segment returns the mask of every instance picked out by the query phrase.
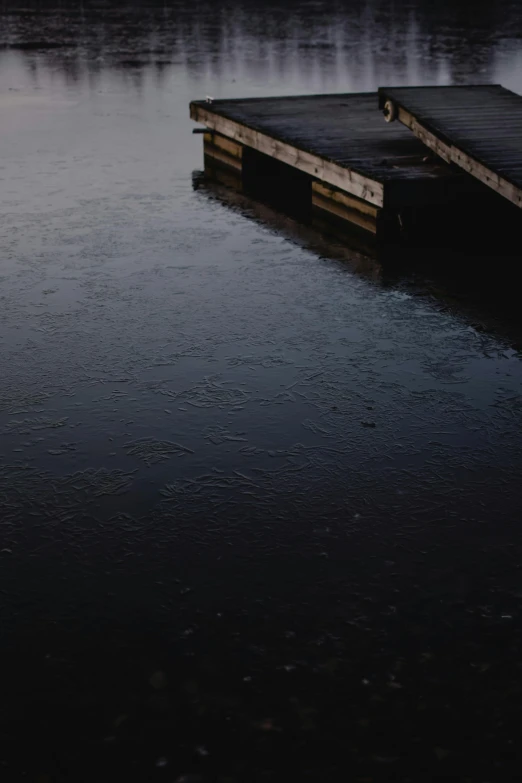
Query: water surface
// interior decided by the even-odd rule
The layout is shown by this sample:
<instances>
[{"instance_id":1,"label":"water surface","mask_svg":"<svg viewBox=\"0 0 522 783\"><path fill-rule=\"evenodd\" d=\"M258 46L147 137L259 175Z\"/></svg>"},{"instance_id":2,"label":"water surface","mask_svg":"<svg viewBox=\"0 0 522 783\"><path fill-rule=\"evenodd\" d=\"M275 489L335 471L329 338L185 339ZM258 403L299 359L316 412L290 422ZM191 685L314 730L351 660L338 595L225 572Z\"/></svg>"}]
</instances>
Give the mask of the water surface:
<instances>
[{"instance_id":1,"label":"water surface","mask_svg":"<svg viewBox=\"0 0 522 783\"><path fill-rule=\"evenodd\" d=\"M193 185L193 172L202 167L201 136L192 136L187 104L194 98L373 90L382 85L497 82L522 93L522 13L517 3L251 3L239 0L220 4L0 4L0 31L0 430L1 569L5 763L11 780L26 774L52 780L201 780L208 781L325 780L344 770L356 779L419 780L419 769L481 781L511 775L520 729L520 471L522 467L520 330L518 323L466 298L467 283L456 296L420 277L417 266L405 274L356 274L356 255L283 228L250 205ZM512 287L511 262L494 258L490 268ZM472 288L474 258L455 258L467 268Z\"/></svg>"}]
</instances>

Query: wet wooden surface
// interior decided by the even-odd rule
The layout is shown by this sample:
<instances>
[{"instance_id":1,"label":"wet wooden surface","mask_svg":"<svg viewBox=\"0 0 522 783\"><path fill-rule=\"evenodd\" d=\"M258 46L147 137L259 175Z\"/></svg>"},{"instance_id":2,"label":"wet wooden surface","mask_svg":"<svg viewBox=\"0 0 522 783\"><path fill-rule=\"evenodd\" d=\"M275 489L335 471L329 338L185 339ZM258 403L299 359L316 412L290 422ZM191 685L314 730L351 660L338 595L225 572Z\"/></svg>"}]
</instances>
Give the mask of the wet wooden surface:
<instances>
[{"instance_id":1,"label":"wet wooden surface","mask_svg":"<svg viewBox=\"0 0 522 783\"><path fill-rule=\"evenodd\" d=\"M282 150L288 155L287 149L282 145L290 145L295 151L297 166L301 162L297 152L303 151L343 169L347 180L350 172L361 178L363 188L366 183L366 193L347 190L378 205L389 204L414 203L419 200L440 201L453 183L473 188L466 176L451 168L427 151L425 145L399 123L386 124L378 109L378 97L376 93L363 93L232 100L196 101L191 104L191 117L205 124L220 117L235 124L226 127L214 126L222 133L237 133L238 126L254 133L247 134L243 143L255 144L255 131L281 144L273 144L270 150L259 150L278 157ZM368 190L380 193L379 199L368 198ZM330 184L344 189L339 182L330 180ZM318 173L316 179L329 181ZM312 167L308 173L315 175Z\"/></svg>"},{"instance_id":2,"label":"wet wooden surface","mask_svg":"<svg viewBox=\"0 0 522 783\"><path fill-rule=\"evenodd\" d=\"M398 108L398 119L407 126L422 140L445 160L456 164L485 184L522 207L522 97L498 85L476 85L451 87L379 88L379 101L382 109L388 99Z\"/></svg>"}]
</instances>

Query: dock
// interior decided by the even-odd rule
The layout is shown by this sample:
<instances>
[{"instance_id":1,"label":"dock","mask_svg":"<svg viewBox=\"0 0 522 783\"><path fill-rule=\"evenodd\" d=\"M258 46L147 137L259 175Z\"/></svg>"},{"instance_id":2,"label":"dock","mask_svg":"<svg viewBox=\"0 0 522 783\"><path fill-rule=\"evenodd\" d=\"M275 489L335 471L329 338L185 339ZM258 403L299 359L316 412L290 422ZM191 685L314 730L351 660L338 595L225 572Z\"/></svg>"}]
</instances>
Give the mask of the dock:
<instances>
[{"instance_id":1,"label":"dock","mask_svg":"<svg viewBox=\"0 0 522 783\"><path fill-rule=\"evenodd\" d=\"M425 145L447 163L456 165L517 206L522 208L522 97L498 85L475 85L471 86L379 88L379 104L389 122L396 119L409 129Z\"/></svg>"},{"instance_id":2,"label":"dock","mask_svg":"<svg viewBox=\"0 0 522 783\"><path fill-rule=\"evenodd\" d=\"M379 112L377 93L363 93L235 100L195 101L190 104L191 118L206 127L204 155L215 163L247 177L253 165L263 166L269 157L306 175L301 185L309 184L312 208L346 220L374 234L388 234L400 211L409 208L445 203L464 191L476 193L477 187L471 178L449 166L426 150L425 145L399 123L387 125Z\"/></svg>"},{"instance_id":3,"label":"dock","mask_svg":"<svg viewBox=\"0 0 522 783\"><path fill-rule=\"evenodd\" d=\"M190 105L190 117L203 126L205 171L222 182L289 211L297 209L307 222L349 225L383 242L453 233L457 230L471 230L485 219L490 223L498 211L498 188L491 188L491 182L478 174L476 168L458 161L442 147L450 138L438 132L437 120L427 121L431 94L440 117L458 117L458 95L474 95L465 88L383 88L380 92L368 93L194 101ZM391 108L399 122L385 122L378 106ZM502 102L513 93L487 87L490 95ZM450 96L449 110L444 114L445 94ZM462 132L474 122L470 114L467 124L462 123ZM493 121L491 112L487 124L483 118L482 127L490 127ZM477 96L484 95L484 88L475 88Z\"/></svg>"}]
</instances>

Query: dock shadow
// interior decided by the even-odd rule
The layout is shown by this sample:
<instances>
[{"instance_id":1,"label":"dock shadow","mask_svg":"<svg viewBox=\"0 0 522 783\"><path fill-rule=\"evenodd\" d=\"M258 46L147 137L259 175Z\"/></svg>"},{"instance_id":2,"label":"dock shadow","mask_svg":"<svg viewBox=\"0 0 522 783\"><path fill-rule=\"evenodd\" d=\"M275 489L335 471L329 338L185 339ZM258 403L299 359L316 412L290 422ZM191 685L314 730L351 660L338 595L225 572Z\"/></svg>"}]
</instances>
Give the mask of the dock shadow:
<instances>
[{"instance_id":1,"label":"dock shadow","mask_svg":"<svg viewBox=\"0 0 522 783\"><path fill-rule=\"evenodd\" d=\"M509 342L512 348L522 351L522 311L518 289L515 283L517 269L521 259L522 249L511 242L478 246L472 237L460 236L454 245L444 244L431 235L428 243L417 242L408 246L397 244L378 245L362 232L334 224L311 224L298 215L285 214L281 209L237 189L234 182L216 181L201 171L194 171L192 176L193 188L203 195L282 235L291 242L326 259L338 262L343 268L382 288L390 288L406 292L464 320L479 331L489 333Z\"/></svg>"}]
</instances>

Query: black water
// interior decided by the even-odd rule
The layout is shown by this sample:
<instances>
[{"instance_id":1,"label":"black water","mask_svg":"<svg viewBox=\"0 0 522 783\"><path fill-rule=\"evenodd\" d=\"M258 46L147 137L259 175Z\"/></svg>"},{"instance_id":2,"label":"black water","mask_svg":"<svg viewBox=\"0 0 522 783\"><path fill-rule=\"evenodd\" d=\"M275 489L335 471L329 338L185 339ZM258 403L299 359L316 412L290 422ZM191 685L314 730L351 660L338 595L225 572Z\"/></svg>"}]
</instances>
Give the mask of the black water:
<instances>
[{"instance_id":1,"label":"black water","mask_svg":"<svg viewBox=\"0 0 522 783\"><path fill-rule=\"evenodd\" d=\"M230 3L0 3L0 454L0 591L2 780L120 781L430 780L447 777L472 781L514 780L522 721L521 328L501 294L515 291L517 259L416 251L400 273L358 264L356 255L259 215L254 206L193 185L193 172L202 166L201 136L192 136L187 103L194 98L370 90L381 84L497 82L522 93L522 11L518 2L364 2ZM423 273L427 258L445 274Z\"/></svg>"}]
</instances>

